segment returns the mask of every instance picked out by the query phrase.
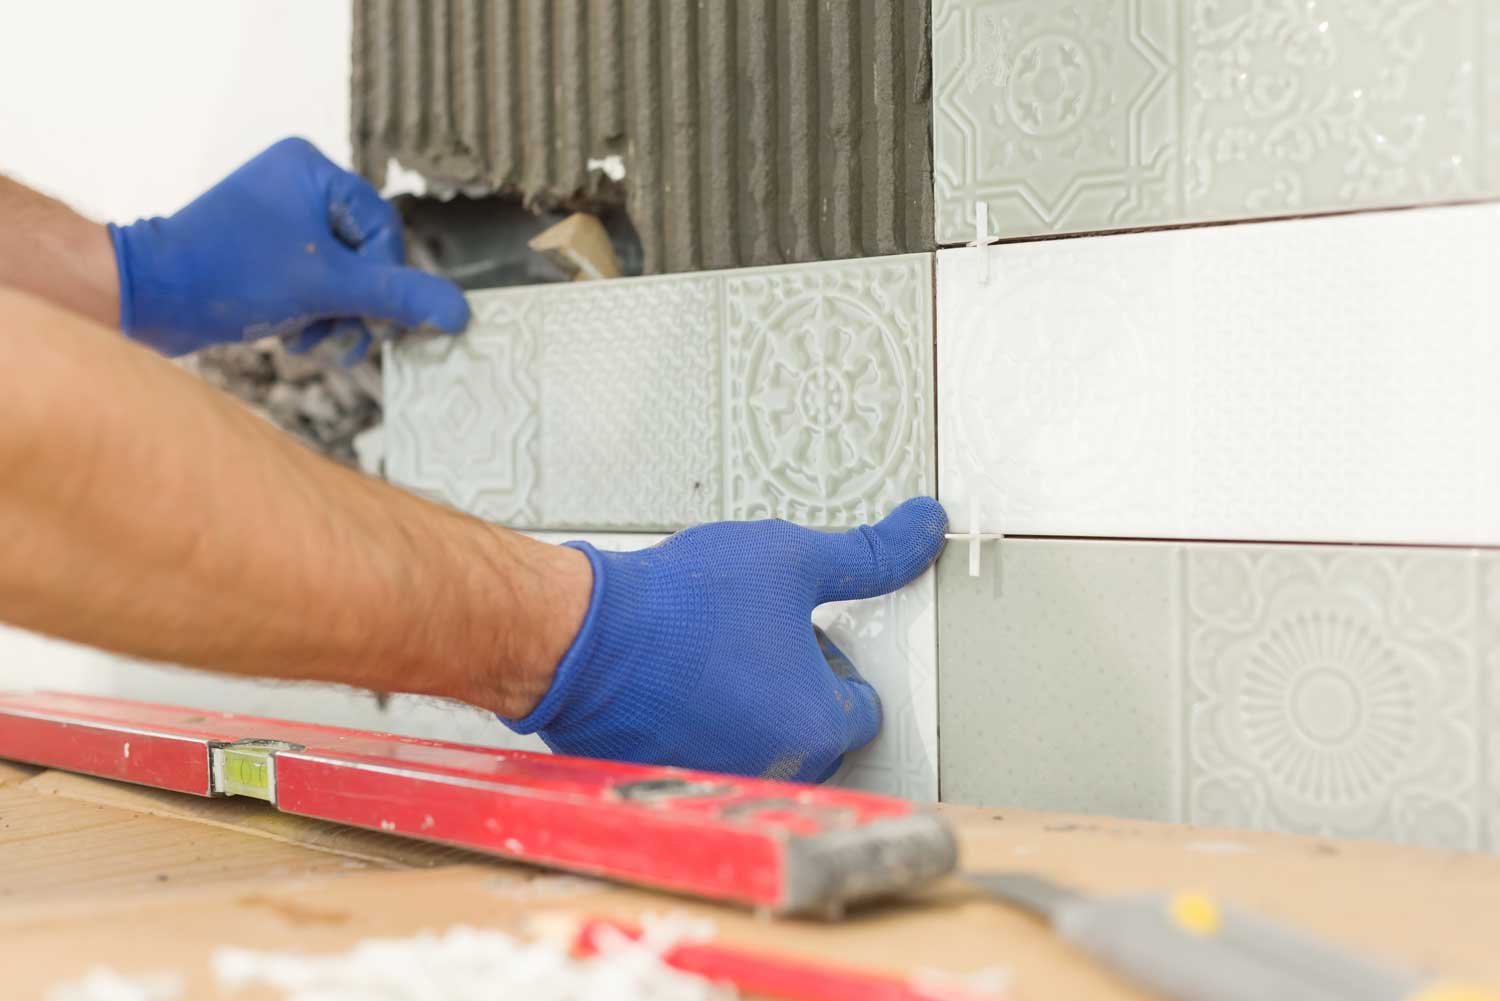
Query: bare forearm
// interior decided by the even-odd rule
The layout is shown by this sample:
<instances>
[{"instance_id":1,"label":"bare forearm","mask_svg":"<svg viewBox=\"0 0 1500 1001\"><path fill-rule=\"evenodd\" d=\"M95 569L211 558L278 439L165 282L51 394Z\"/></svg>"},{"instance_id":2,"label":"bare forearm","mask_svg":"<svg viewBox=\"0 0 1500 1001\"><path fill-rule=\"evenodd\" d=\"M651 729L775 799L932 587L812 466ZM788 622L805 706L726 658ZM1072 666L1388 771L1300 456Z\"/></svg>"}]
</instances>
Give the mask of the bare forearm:
<instances>
[{"instance_id":1,"label":"bare forearm","mask_svg":"<svg viewBox=\"0 0 1500 1001\"><path fill-rule=\"evenodd\" d=\"M110 332L23 295L0 290L0 534L0 614L18 625L129 654L227 671L333 681L373 688L453 696L512 715L522 715L539 699L586 610L591 572L582 554L538 543L421 500L317 457L213 389Z\"/></svg>"},{"instance_id":2,"label":"bare forearm","mask_svg":"<svg viewBox=\"0 0 1500 1001\"><path fill-rule=\"evenodd\" d=\"M120 314L118 276L109 233L103 225L87 219L65 205L0 174L0 272L0 287L16 288L79 313L109 327L117 326Z\"/></svg>"}]
</instances>

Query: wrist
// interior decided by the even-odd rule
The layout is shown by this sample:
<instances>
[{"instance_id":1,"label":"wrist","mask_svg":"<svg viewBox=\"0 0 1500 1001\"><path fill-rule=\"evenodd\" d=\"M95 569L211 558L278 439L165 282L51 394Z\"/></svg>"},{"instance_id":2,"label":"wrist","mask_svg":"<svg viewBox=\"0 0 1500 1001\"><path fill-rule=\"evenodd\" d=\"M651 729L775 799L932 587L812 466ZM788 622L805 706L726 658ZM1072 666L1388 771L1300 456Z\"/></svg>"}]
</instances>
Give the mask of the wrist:
<instances>
[{"instance_id":1,"label":"wrist","mask_svg":"<svg viewBox=\"0 0 1500 1001\"><path fill-rule=\"evenodd\" d=\"M469 699L509 719L521 719L535 712L552 687L557 671L586 621L594 589L594 573L587 555L579 550L539 542L524 536L484 526L507 552L503 561L482 561L502 578L495 583L506 592L502 604L492 604L485 610L491 623L503 631L485 650L477 651L483 687L489 696Z\"/></svg>"}]
</instances>

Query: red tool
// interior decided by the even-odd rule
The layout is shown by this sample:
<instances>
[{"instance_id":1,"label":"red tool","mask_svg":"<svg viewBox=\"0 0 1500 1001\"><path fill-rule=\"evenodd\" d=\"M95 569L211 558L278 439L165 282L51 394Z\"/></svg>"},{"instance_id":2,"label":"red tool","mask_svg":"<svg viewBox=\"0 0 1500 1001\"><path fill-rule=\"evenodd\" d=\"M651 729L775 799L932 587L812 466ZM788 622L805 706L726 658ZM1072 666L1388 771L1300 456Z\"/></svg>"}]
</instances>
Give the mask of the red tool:
<instances>
[{"instance_id":1,"label":"red tool","mask_svg":"<svg viewBox=\"0 0 1500 1001\"><path fill-rule=\"evenodd\" d=\"M956 866L956 841L942 817L902 800L853 791L668 768L512 751L93 696L38 693L0 696L0 757L203 796L239 795L265 799L283 812L450 844L542 865L788 913L840 910L845 904L902 890L943 875Z\"/></svg>"},{"instance_id":2,"label":"red tool","mask_svg":"<svg viewBox=\"0 0 1500 1001\"><path fill-rule=\"evenodd\" d=\"M728 983L746 995L793 999L797 1001L995 1001L995 993L975 991L959 983L922 980L868 972L708 942L688 941L669 947L660 958L668 966L715 981ZM611 934L639 940L641 931L619 922L598 918L585 921L579 928L573 940L573 952L586 956L605 950Z\"/></svg>"}]
</instances>

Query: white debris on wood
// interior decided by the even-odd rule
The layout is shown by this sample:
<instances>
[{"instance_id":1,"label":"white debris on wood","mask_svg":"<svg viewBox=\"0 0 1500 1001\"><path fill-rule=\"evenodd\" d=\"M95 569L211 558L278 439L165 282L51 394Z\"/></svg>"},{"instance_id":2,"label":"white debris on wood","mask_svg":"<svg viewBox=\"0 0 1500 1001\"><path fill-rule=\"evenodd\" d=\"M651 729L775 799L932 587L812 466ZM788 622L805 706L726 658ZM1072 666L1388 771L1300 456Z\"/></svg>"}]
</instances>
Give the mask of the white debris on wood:
<instances>
[{"instance_id":1,"label":"white debris on wood","mask_svg":"<svg viewBox=\"0 0 1500 1001\"><path fill-rule=\"evenodd\" d=\"M991 966L964 975L942 970L924 970L910 976L910 984L923 995L938 999L947 996L969 999L980 998L1004 999L1009 996L1013 978L1010 968L1001 966Z\"/></svg>"},{"instance_id":2,"label":"white debris on wood","mask_svg":"<svg viewBox=\"0 0 1500 1001\"><path fill-rule=\"evenodd\" d=\"M183 986L181 978L170 974L157 974L130 976L100 966L79 979L59 984L48 993L48 1001L175 1001L182 996Z\"/></svg>"},{"instance_id":3,"label":"white debris on wood","mask_svg":"<svg viewBox=\"0 0 1500 1001\"><path fill-rule=\"evenodd\" d=\"M214 953L213 968L221 987L233 990L265 985L282 991L286 1001L496 1001L521 997L530 1001L724 1001L737 995L723 986L670 968L661 961L661 953L683 938L668 927L646 925L639 943L624 938L604 943L599 955L582 960L571 956L566 942L549 938L529 943L498 931L456 926L441 934L426 933L403 939L370 939L343 954L313 955L221 948Z\"/></svg>"}]
</instances>

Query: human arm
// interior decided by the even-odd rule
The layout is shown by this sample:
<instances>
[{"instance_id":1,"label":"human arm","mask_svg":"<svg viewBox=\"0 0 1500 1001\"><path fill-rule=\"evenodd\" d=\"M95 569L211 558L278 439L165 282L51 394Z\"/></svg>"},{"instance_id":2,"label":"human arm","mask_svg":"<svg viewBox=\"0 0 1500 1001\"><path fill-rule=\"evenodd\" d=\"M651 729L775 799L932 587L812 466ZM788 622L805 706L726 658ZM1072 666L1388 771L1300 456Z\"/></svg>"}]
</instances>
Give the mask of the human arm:
<instances>
[{"instance_id":1,"label":"human arm","mask_svg":"<svg viewBox=\"0 0 1500 1001\"><path fill-rule=\"evenodd\" d=\"M826 534L779 521L710 524L687 530L646 551L615 554L546 545L425 501L315 455L215 390L105 329L18 292L0 289L0 594L0 617L24 627L132 655L236 673L316 680L457 698L495 711L561 752L816 781L832 775L846 752L872 740L880 725L880 699L835 649L822 649L809 619L816 604L875 596L909 583L938 555L946 522L936 501L910 500L876 526Z\"/></svg>"},{"instance_id":2,"label":"human arm","mask_svg":"<svg viewBox=\"0 0 1500 1001\"><path fill-rule=\"evenodd\" d=\"M0 287L16 288L43 299L65 306L103 325L117 325L120 311L115 255L106 227L90 220L58 201L0 174L0 267Z\"/></svg>"},{"instance_id":3,"label":"human arm","mask_svg":"<svg viewBox=\"0 0 1500 1001\"><path fill-rule=\"evenodd\" d=\"M0 210L8 222L0 236L0 284L18 288L112 326L167 355L179 355L212 344L282 336L304 345L338 332L356 334L359 354L372 342L369 320L407 329L422 326L453 333L464 329L469 311L460 290L450 282L405 266L399 214L364 179L335 165L304 139L290 138L273 144L170 217L142 219L128 225L103 226L13 181L0 178Z\"/></svg>"},{"instance_id":4,"label":"human arm","mask_svg":"<svg viewBox=\"0 0 1500 1001\"><path fill-rule=\"evenodd\" d=\"M0 616L17 625L126 654L244 674L324 680L388 691L410 691L458 698L508 715L521 715L539 699L584 615L591 575L583 554L542 544L433 504L323 459L216 390L106 329L17 292L0 289L0 602Z\"/></svg>"}]
</instances>

